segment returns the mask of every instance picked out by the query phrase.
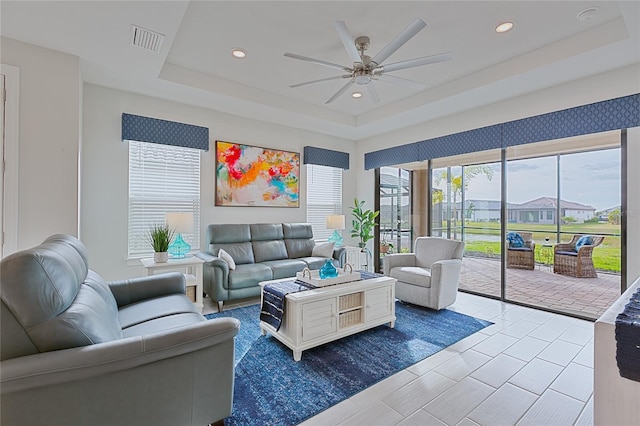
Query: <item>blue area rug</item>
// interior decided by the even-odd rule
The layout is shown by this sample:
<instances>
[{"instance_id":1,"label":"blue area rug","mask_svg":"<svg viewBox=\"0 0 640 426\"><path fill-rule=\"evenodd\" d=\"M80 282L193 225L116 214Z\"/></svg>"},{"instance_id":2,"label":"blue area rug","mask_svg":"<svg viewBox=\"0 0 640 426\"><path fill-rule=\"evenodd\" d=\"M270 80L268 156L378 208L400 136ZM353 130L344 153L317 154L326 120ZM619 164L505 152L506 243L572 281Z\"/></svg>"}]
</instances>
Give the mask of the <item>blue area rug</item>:
<instances>
[{"instance_id":1,"label":"blue area rug","mask_svg":"<svg viewBox=\"0 0 640 426\"><path fill-rule=\"evenodd\" d=\"M395 329L383 325L303 352L301 362L294 362L291 350L272 337L260 335L258 305L235 309L218 314L207 314L206 318L233 317L241 321L240 332L236 338L235 367L235 391L232 417L225 419L225 425L295 425L348 398L383 379L412 365L493 323L448 310L435 311L397 301Z\"/></svg>"}]
</instances>

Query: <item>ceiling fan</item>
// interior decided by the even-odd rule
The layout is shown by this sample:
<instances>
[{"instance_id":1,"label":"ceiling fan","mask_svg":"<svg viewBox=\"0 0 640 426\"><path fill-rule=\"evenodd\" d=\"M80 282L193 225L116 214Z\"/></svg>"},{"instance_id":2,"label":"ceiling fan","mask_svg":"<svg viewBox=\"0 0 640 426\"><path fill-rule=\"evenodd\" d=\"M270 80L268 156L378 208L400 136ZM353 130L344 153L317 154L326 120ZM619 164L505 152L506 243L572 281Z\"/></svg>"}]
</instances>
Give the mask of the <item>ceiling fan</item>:
<instances>
[{"instance_id":1,"label":"ceiling fan","mask_svg":"<svg viewBox=\"0 0 640 426\"><path fill-rule=\"evenodd\" d=\"M346 74L290 85L289 87L294 88L310 84L326 81L342 79L350 79L347 83L325 102L325 104L331 103L345 92L354 84L366 86L374 103L380 102L375 88L371 83L376 79L384 82L403 85L418 90L422 90L427 86L423 83L387 74L390 72L449 60L453 57L451 53L444 53L412 59L384 65L382 63L427 25L422 19L417 19L372 58L364 53L369 47L370 39L366 36L359 36L353 42L344 21L338 21L334 23L339 36L353 62L353 67L345 66L288 52L283 56L310 62L345 72Z\"/></svg>"}]
</instances>

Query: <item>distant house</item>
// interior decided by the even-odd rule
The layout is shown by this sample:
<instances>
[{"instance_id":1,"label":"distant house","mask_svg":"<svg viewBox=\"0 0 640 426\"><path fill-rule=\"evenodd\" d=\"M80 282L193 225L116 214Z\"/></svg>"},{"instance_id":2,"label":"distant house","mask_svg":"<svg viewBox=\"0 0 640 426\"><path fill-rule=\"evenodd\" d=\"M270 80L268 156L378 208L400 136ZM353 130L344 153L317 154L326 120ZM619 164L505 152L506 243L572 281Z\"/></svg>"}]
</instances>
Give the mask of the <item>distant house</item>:
<instances>
[{"instance_id":1,"label":"distant house","mask_svg":"<svg viewBox=\"0 0 640 426\"><path fill-rule=\"evenodd\" d=\"M436 203L433 207L434 218L441 217L444 223L448 217L459 221L463 217L470 222L496 222L500 220L501 208L500 200L481 200L471 199L464 202L464 209L461 208L462 203L458 202L448 215L447 210L447 203ZM508 221L512 223L556 224L557 205L555 198L547 197L542 197L520 204L507 203ZM576 223L582 223L596 216L595 208L591 206L569 201L560 200L560 218L571 217L575 219Z\"/></svg>"},{"instance_id":2,"label":"distant house","mask_svg":"<svg viewBox=\"0 0 640 426\"><path fill-rule=\"evenodd\" d=\"M604 222L608 222L609 220L609 214L617 210L619 213L621 210L621 206L619 205L614 207L613 207L596 213L600 221Z\"/></svg>"},{"instance_id":3,"label":"distant house","mask_svg":"<svg viewBox=\"0 0 640 426\"><path fill-rule=\"evenodd\" d=\"M514 205L509 208L509 222L514 223L528 223L551 224L556 224L557 204L555 198L547 197L542 197L520 204ZM560 200L560 218L570 217L574 218L577 223L583 223L584 221L592 219L595 215L595 208L591 206L569 201Z\"/></svg>"}]
</instances>

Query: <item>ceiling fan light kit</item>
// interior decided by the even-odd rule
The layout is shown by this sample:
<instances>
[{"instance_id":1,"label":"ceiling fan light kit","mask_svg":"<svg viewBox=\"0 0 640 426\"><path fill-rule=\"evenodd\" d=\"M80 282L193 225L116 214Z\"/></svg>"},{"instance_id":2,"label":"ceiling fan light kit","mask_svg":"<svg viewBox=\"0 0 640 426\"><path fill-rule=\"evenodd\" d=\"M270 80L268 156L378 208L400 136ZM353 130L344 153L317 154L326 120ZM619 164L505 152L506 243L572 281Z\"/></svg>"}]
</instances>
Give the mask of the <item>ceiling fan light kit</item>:
<instances>
[{"instance_id":1,"label":"ceiling fan light kit","mask_svg":"<svg viewBox=\"0 0 640 426\"><path fill-rule=\"evenodd\" d=\"M453 57L451 53L444 53L407 60L386 65L382 63L426 26L425 22L417 18L394 39L372 58L364 53L370 47L370 39L366 36L359 36L354 40L349 33L345 23L341 21L335 21L334 25L339 36L353 63L350 67L287 52L284 56L313 63L345 72L346 74L309 81L288 86L294 88L310 84L326 81L342 79L350 80L324 103L329 104L343 94L354 84L366 87L374 104L380 101L372 81L378 80L388 83L401 85L417 90L422 90L427 86L419 82L387 74L386 73L449 60Z\"/></svg>"}]
</instances>

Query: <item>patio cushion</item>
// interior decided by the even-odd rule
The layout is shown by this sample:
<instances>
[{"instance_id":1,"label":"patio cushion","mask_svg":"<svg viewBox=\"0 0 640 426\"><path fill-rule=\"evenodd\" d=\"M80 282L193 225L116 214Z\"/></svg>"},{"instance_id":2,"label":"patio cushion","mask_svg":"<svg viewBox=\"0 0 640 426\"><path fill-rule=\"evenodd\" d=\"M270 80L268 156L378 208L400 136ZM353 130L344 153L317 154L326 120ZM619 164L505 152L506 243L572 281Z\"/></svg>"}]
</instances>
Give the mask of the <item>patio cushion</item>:
<instances>
[{"instance_id":1,"label":"patio cushion","mask_svg":"<svg viewBox=\"0 0 640 426\"><path fill-rule=\"evenodd\" d=\"M573 256L575 257L579 254L577 252L571 251L558 251L557 253L556 251L556 255L562 255Z\"/></svg>"},{"instance_id":2,"label":"patio cushion","mask_svg":"<svg viewBox=\"0 0 640 426\"><path fill-rule=\"evenodd\" d=\"M519 233L513 232L508 232L506 238L509 243L509 248L520 248L525 246L525 242L521 235Z\"/></svg>"},{"instance_id":3,"label":"patio cushion","mask_svg":"<svg viewBox=\"0 0 640 426\"><path fill-rule=\"evenodd\" d=\"M517 251L525 251L523 252L531 251L532 249L528 247L509 247L508 250Z\"/></svg>"},{"instance_id":4,"label":"patio cushion","mask_svg":"<svg viewBox=\"0 0 640 426\"><path fill-rule=\"evenodd\" d=\"M575 248L576 252L584 245L591 245L592 243L592 237L589 235L585 235L581 237L580 237L576 243Z\"/></svg>"},{"instance_id":5,"label":"patio cushion","mask_svg":"<svg viewBox=\"0 0 640 426\"><path fill-rule=\"evenodd\" d=\"M390 270L389 276L395 278L399 281L415 285L429 288L431 285L431 275L430 270L424 268L416 267L406 266L404 267L395 267Z\"/></svg>"}]
</instances>

